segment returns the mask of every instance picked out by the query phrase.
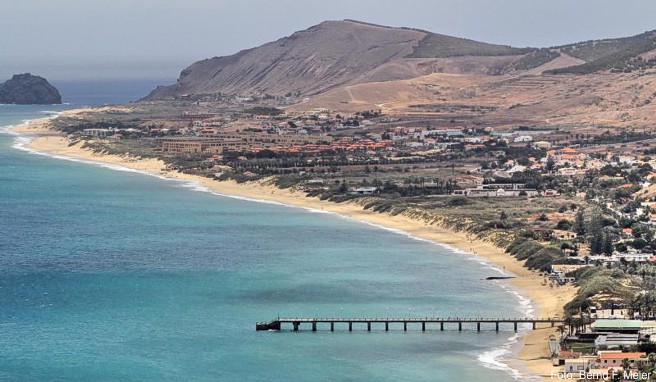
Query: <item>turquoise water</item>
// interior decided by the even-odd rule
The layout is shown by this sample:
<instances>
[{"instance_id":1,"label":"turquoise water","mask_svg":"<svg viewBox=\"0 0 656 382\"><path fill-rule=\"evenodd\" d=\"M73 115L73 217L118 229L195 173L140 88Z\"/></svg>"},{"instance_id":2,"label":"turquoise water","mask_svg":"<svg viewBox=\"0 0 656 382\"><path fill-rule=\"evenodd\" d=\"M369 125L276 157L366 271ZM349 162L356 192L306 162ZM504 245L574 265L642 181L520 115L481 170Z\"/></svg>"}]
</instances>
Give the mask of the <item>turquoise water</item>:
<instances>
[{"instance_id":1,"label":"turquoise water","mask_svg":"<svg viewBox=\"0 0 656 382\"><path fill-rule=\"evenodd\" d=\"M493 356L507 353L511 333L482 332L353 332L255 332L254 322L281 316L523 316L527 308L500 283L480 280L499 273L466 254L337 216L288 207L217 196L196 185L160 179L137 173L51 158L11 148L21 146L21 139L0 133L0 365L0 381L478 381L512 381L515 377ZM42 115L44 109L56 111L63 107L24 107L0 105L0 126Z\"/></svg>"}]
</instances>

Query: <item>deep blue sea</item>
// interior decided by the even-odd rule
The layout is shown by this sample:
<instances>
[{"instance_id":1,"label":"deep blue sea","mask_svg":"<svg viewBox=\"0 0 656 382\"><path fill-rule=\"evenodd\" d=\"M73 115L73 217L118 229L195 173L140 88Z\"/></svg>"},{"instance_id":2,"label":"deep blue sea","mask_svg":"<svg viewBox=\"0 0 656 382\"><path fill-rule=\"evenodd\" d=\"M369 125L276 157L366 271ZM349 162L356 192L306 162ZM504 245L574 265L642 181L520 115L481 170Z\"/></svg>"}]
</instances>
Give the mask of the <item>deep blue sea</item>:
<instances>
[{"instance_id":1,"label":"deep blue sea","mask_svg":"<svg viewBox=\"0 0 656 382\"><path fill-rule=\"evenodd\" d=\"M199 381L356 381L360 382L439 381L512 381L520 377L502 363L512 345L513 332L440 331L375 331L299 332L255 332L255 322L282 316L510 316L523 316L529 307L500 282L481 280L500 272L466 254L394 232L326 213L214 195L198 185L161 179L139 173L39 155L25 150L23 138L0 132L0 381L132 381L136 382ZM0 106L0 127L81 105L125 102L142 97L147 91L81 83L64 95L70 106Z\"/></svg>"}]
</instances>

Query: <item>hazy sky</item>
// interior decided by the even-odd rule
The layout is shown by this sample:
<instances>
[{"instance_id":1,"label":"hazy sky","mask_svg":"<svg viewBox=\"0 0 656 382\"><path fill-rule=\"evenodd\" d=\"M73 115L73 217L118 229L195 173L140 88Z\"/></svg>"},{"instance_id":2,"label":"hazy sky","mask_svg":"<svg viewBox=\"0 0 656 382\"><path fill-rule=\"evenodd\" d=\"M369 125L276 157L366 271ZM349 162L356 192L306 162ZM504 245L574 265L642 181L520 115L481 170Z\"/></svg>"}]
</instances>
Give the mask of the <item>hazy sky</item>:
<instances>
[{"instance_id":1,"label":"hazy sky","mask_svg":"<svg viewBox=\"0 0 656 382\"><path fill-rule=\"evenodd\" d=\"M626 36L656 29L656 0L417 0L243 0L235 1L213 0L0 0L0 80L19 72L33 72L53 79L146 77L168 79L173 82L182 68L199 59L230 54L285 36L328 19L354 19L393 26L406 26L488 42L524 46L550 46L589 39Z\"/></svg>"}]
</instances>

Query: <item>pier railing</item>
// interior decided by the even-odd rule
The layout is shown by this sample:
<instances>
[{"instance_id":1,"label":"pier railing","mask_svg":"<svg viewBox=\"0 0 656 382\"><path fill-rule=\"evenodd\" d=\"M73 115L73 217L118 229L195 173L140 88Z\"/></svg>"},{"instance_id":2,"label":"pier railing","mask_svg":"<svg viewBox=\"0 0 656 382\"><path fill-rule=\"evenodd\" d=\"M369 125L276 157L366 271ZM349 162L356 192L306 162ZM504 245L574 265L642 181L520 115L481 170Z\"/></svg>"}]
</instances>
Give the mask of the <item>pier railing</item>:
<instances>
[{"instance_id":1,"label":"pier railing","mask_svg":"<svg viewBox=\"0 0 656 382\"><path fill-rule=\"evenodd\" d=\"M303 329L308 329L315 332L320 329L334 331L338 325L351 332L357 327L369 331L373 329L380 329L386 331L393 329L407 331L411 328L425 330L456 330L461 331L474 328L479 332L489 327L497 332L510 326L514 331L518 331L520 324L530 324L533 330L537 329L540 323L544 327L552 327L565 324L564 320L559 318L467 318L455 317L423 318L410 317L406 318L278 318L268 322L257 322L256 330L261 331L268 330L281 331L286 327L294 332Z\"/></svg>"}]
</instances>

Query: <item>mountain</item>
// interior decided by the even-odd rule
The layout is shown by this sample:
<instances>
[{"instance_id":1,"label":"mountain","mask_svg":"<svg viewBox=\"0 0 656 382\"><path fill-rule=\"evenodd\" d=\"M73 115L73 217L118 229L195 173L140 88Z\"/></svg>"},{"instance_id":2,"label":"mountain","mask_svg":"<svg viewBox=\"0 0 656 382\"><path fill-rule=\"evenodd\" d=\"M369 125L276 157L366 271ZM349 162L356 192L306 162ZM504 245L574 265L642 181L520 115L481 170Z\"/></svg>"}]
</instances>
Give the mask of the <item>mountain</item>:
<instances>
[{"instance_id":1,"label":"mountain","mask_svg":"<svg viewBox=\"0 0 656 382\"><path fill-rule=\"evenodd\" d=\"M520 124L529 125L549 124L646 127L656 118L656 81L651 80L656 74L656 30L631 37L597 40L547 48L522 48L491 44L414 29L387 27L350 20L328 21L272 42L228 56L200 61L183 70L176 85L156 88L147 98L151 100L184 98L197 99L214 99L218 94L231 95L283 96L290 94L303 97L303 102L287 107L297 111L326 108L348 112L376 109L391 114L440 118L449 123L456 120L488 126Z\"/></svg>"},{"instance_id":2,"label":"mountain","mask_svg":"<svg viewBox=\"0 0 656 382\"><path fill-rule=\"evenodd\" d=\"M27 73L14 75L11 79L0 85L0 103L9 104L61 104L62 100L59 91L45 79L41 77Z\"/></svg>"},{"instance_id":3,"label":"mountain","mask_svg":"<svg viewBox=\"0 0 656 382\"><path fill-rule=\"evenodd\" d=\"M230 94L253 95L284 95L290 93L306 95L314 95L342 85L365 82L397 80L416 77L440 69L439 59L480 55L482 64L477 66L451 68L441 70L479 71L486 73L500 73L514 69L515 65L521 64L527 67L534 67L553 57L547 54L537 54L540 50L531 48L521 49L435 34L420 30L405 28L393 28L350 20L338 21L328 21L259 47L242 51L230 56L217 57L197 62L183 70L175 85L155 89L147 99L164 99L189 95ZM522 59L533 61L522 63Z\"/></svg>"}]
</instances>

